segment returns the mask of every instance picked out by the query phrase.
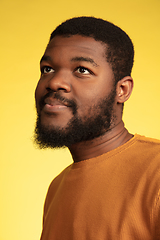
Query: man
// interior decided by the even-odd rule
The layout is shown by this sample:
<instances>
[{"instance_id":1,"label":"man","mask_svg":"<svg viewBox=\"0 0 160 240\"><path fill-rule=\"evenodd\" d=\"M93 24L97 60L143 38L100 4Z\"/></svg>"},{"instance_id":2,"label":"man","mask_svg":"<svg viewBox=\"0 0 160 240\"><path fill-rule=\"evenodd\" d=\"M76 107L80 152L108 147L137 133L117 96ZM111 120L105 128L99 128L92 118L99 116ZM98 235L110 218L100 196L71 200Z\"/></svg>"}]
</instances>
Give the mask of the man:
<instances>
[{"instance_id":1,"label":"man","mask_svg":"<svg viewBox=\"0 0 160 240\"><path fill-rule=\"evenodd\" d=\"M49 188L46 199L44 209L43 227L41 240L115 240L119 239L128 240L140 240L160 239L160 200L159 196L160 182L160 141L130 134L124 126L122 119L123 105L130 96L133 86L131 75L134 55L133 45L127 34L121 29L109 22L91 17L81 17L68 20L56 28L51 35L50 41L40 62L41 76L35 92L37 112L37 122L35 132L35 141L42 148L68 147L73 158L74 162L55 178Z\"/></svg>"}]
</instances>

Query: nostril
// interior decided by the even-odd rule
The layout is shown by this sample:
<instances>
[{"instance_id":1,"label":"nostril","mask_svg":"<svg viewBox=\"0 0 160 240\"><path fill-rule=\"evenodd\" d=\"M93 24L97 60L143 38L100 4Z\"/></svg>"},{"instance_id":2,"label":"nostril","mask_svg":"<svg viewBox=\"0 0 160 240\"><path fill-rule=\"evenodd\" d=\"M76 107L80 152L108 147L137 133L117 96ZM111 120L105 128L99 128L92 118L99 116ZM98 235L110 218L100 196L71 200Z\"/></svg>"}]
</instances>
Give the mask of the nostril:
<instances>
[{"instance_id":1,"label":"nostril","mask_svg":"<svg viewBox=\"0 0 160 240\"><path fill-rule=\"evenodd\" d=\"M60 88L62 87L58 88L59 91L62 90L66 92L68 92L66 88Z\"/></svg>"},{"instance_id":2,"label":"nostril","mask_svg":"<svg viewBox=\"0 0 160 240\"><path fill-rule=\"evenodd\" d=\"M49 93L50 92L53 90L49 87L46 87L46 89Z\"/></svg>"},{"instance_id":3,"label":"nostril","mask_svg":"<svg viewBox=\"0 0 160 240\"><path fill-rule=\"evenodd\" d=\"M46 90L49 92L56 92L61 91L68 92L68 90L66 88L60 87L54 90L49 87L46 87Z\"/></svg>"}]
</instances>

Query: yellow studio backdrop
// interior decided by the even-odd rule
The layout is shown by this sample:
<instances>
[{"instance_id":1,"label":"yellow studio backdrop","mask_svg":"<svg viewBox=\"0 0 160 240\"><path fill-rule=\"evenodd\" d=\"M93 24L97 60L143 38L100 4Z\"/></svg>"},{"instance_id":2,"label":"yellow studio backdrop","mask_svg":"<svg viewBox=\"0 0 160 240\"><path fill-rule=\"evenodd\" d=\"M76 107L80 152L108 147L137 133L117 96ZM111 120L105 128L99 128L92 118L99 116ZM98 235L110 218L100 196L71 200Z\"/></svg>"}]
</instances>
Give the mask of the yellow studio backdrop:
<instances>
[{"instance_id":1,"label":"yellow studio backdrop","mask_svg":"<svg viewBox=\"0 0 160 240\"><path fill-rule=\"evenodd\" d=\"M41 231L43 204L48 186L52 179L65 167L72 162L70 155L67 149L61 150L37 150L33 144L32 139L35 121L34 92L39 76L39 61L43 53L49 38L51 31L60 23L70 17L86 15L100 17L115 23L127 32L134 42L135 48L135 62L132 75L135 81L135 86L131 99L125 104L124 115L124 120L127 128L133 133L139 133L151 137L160 138L160 128L159 124L160 118L160 20L160 0L97 0L99 1L87 0L76 1L70 0L29 0L25 1L21 0L1 0L0 7L0 18L1 30L0 45L1 49L0 88L0 121L1 125L0 130L0 143L1 147L0 158L0 240L39 240Z\"/></svg>"}]
</instances>

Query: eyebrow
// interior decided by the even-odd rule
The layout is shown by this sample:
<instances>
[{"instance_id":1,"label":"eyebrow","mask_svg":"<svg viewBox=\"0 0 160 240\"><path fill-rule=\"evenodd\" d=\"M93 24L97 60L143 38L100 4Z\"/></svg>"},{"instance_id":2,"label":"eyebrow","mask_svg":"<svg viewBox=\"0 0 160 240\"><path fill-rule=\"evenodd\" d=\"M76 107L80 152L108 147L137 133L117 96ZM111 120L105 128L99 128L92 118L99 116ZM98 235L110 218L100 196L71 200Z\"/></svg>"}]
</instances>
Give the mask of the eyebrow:
<instances>
[{"instance_id":1,"label":"eyebrow","mask_svg":"<svg viewBox=\"0 0 160 240\"><path fill-rule=\"evenodd\" d=\"M92 65L98 67L98 65L92 58L86 57L75 57L71 59L71 61L76 62L83 61L91 63Z\"/></svg>"},{"instance_id":2,"label":"eyebrow","mask_svg":"<svg viewBox=\"0 0 160 240\"><path fill-rule=\"evenodd\" d=\"M81 57L83 56L79 57L75 57L71 59L72 62L76 62L83 61L91 63L93 66L98 67L99 66L92 58L86 57ZM43 61L52 61L52 58L50 56L44 55L43 55L40 61L41 64Z\"/></svg>"},{"instance_id":3,"label":"eyebrow","mask_svg":"<svg viewBox=\"0 0 160 240\"><path fill-rule=\"evenodd\" d=\"M49 56L45 55L43 55L40 61L40 63L44 61L51 61L53 59Z\"/></svg>"}]
</instances>

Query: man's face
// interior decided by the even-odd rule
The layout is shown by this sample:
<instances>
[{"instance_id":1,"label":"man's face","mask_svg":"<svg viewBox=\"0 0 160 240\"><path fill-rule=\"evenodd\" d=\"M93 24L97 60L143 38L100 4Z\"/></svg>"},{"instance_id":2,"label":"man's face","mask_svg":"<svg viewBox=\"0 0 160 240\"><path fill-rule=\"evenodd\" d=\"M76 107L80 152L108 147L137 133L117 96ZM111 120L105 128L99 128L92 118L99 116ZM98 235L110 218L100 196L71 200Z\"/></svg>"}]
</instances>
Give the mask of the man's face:
<instances>
[{"instance_id":1,"label":"man's face","mask_svg":"<svg viewBox=\"0 0 160 240\"><path fill-rule=\"evenodd\" d=\"M35 94L37 111L37 125L35 131L35 138L40 147L56 147L69 146L75 143L92 139L104 134L114 123L114 110L116 91L114 84L114 76L110 65L107 63L105 53L105 46L92 38L75 35L76 36L66 37L57 36L52 39L47 48L41 60L40 69L41 67L41 76L37 86Z\"/></svg>"}]
</instances>

